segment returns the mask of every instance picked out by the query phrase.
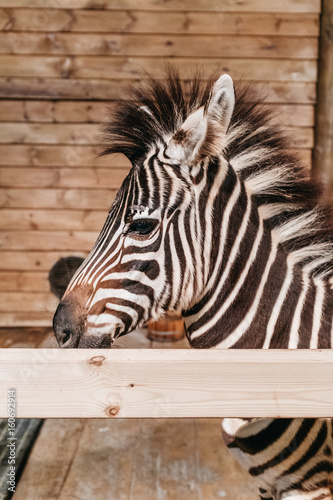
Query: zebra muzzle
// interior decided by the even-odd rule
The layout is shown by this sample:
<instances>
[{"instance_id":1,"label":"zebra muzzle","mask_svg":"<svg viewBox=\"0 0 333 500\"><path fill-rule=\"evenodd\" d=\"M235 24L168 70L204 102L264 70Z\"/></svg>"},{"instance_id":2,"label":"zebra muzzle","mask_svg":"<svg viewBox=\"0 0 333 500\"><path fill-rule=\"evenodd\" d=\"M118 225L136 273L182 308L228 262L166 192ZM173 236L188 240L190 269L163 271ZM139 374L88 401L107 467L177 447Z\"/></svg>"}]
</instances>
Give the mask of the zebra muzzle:
<instances>
[{"instance_id":1,"label":"zebra muzzle","mask_svg":"<svg viewBox=\"0 0 333 500\"><path fill-rule=\"evenodd\" d=\"M84 326L84 322L83 318L77 318L69 301L65 299L58 306L53 321L53 328L58 343L61 348L74 348L78 347L81 335L83 334Z\"/></svg>"}]
</instances>

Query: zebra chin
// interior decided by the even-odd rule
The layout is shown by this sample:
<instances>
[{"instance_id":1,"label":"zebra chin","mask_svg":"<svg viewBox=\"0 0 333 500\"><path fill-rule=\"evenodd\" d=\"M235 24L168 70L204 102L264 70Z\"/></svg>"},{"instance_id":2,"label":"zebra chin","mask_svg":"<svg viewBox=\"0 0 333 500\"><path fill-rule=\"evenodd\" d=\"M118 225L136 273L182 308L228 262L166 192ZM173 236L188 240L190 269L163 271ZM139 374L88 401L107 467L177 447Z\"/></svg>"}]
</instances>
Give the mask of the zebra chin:
<instances>
[{"instance_id":1,"label":"zebra chin","mask_svg":"<svg viewBox=\"0 0 333 500\"><path fill-rule=\"evenodd\" d=\"M102 314L98 317L88 316L86 324L86 330L82 339L85 346L90 347L98 347L102 348L107 347L111 347L115 340L124 335L134 330L136 325L131 322L124 322L116 316L106 314ZM100 345L96 345L100 340ZM109 345L105 345L107 341ZM81 347L80 343L79 347Z\"/></svg>"}]
</instances>

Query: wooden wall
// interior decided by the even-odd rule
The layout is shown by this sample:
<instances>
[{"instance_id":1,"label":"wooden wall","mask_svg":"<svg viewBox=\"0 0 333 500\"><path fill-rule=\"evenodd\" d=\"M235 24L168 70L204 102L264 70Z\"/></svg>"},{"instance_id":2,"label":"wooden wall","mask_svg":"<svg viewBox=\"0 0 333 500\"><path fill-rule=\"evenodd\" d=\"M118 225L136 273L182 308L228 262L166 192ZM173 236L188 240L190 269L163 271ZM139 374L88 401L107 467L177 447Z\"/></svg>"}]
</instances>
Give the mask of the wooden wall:
<instances>
[{"instance_id":1,"label":"wooden wall","mask_svg":"<svg viewBox=\"0 0 333 500\"><path fill-rule=\"evenodd\" d=\"M166 58L172 58L184 78L195 64L201 64L207 72L217 67L237 78L248 78L259 91L268 96L267 102L280 105L280 119L290 131L296 148L306 163L310 166L313 144L314 109L316 102L316 93L320 0L168 0L106 0L102 2L91 0L0 0L0 219L0 326L50 326L57 301L49 291L48 270L62 256L74 255L85 256L91 247L103 223L114 196L128 168L128 162L121 157L96 160L93 149L98 142L99 125L105 118L106 104L125 97L127 84L144 78L144 68L161 74Z\"/></svg>"}]
</instances>

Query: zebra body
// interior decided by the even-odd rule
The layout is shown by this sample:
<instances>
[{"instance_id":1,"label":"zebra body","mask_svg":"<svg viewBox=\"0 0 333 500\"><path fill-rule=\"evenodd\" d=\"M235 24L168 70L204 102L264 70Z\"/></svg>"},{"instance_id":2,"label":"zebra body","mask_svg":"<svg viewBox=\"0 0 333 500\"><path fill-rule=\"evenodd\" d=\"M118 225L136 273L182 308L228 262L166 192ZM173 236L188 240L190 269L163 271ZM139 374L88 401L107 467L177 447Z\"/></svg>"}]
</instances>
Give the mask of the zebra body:
<instances>
[{"instance_id":1,"label":"zebra body","mask_svg":"<svg viewBox=\"0 0 333 500\"><path fill-rule=\"evenodd\" d=\"M105 153L121 152L127 155L134 165L117 195L106 222L92 251L73 278L55 315L54 328L61 347L104 347L148 320L159 317L169 310L182 312L190 345L197 348L332 348L332 312L333 241L328 212L319 206L319 190L288 151L288 143L275 125L270 122L266 111L255 103L249 91L239 88L236 101L232 80L226 75L205 85L195 80L186 94L177 76L171 73L165 84L152 80L147 88L135 92L135 102L122 103L106 131L111 143ZM279 500L315 500L330 498L333 483L332 424L331 420L277 419L225 419L223 425L223 434L227 445L241 463L259 482L261 498Z\"/></svg>"},{"instance_id":2,"label":"zebra body","mask_svg":"<svg viewBox=\"0 0 333 500\"><path fill-rule=\"evenodd\" d=\"M333 449L332 426L331 419L299 419L252 419L248 421L241 419L224 419L222 426L224 440L231 452L241 464L255 479L259 486L262 499L300 500L327 500L332 498Z\"/></svg>"}]
</instances>

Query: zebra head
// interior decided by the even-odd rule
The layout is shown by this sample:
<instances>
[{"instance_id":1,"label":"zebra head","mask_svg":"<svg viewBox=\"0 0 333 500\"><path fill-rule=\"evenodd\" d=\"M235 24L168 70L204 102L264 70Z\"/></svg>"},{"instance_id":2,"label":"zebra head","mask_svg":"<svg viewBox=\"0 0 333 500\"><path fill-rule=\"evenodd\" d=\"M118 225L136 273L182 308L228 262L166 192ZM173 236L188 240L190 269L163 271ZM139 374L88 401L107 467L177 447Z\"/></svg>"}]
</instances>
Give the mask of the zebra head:
<instances>
[{"instance_id":1,"label":"zebra head","mask_svg":"<svg viewBox=\"0 0 333 500\"><path fill-rule=\"evenodd\" d=\"M106 131L112 142L106 153L123 152L132 162L132 168L122 185L111 208L104 226L90 254L73 277L59 305L54 318L54 332L61 347L106 347L117 337L127 333L151 319L156 319L166 311L181 311L189 309L196 301L207 280L213 235L212 224L207 226L205 219L213 216L208 197L214 200L214 191L222 184L229 165L221 154L234 108L235 99L232 79L226 74L213 83L209 83L203 91L194 82L190 98L186 100L180 79L174 76L163 83L156 81L151 82L150 93L142 90L136 91L135 101L122 104Z\"/></svg>"}]
</instances>

